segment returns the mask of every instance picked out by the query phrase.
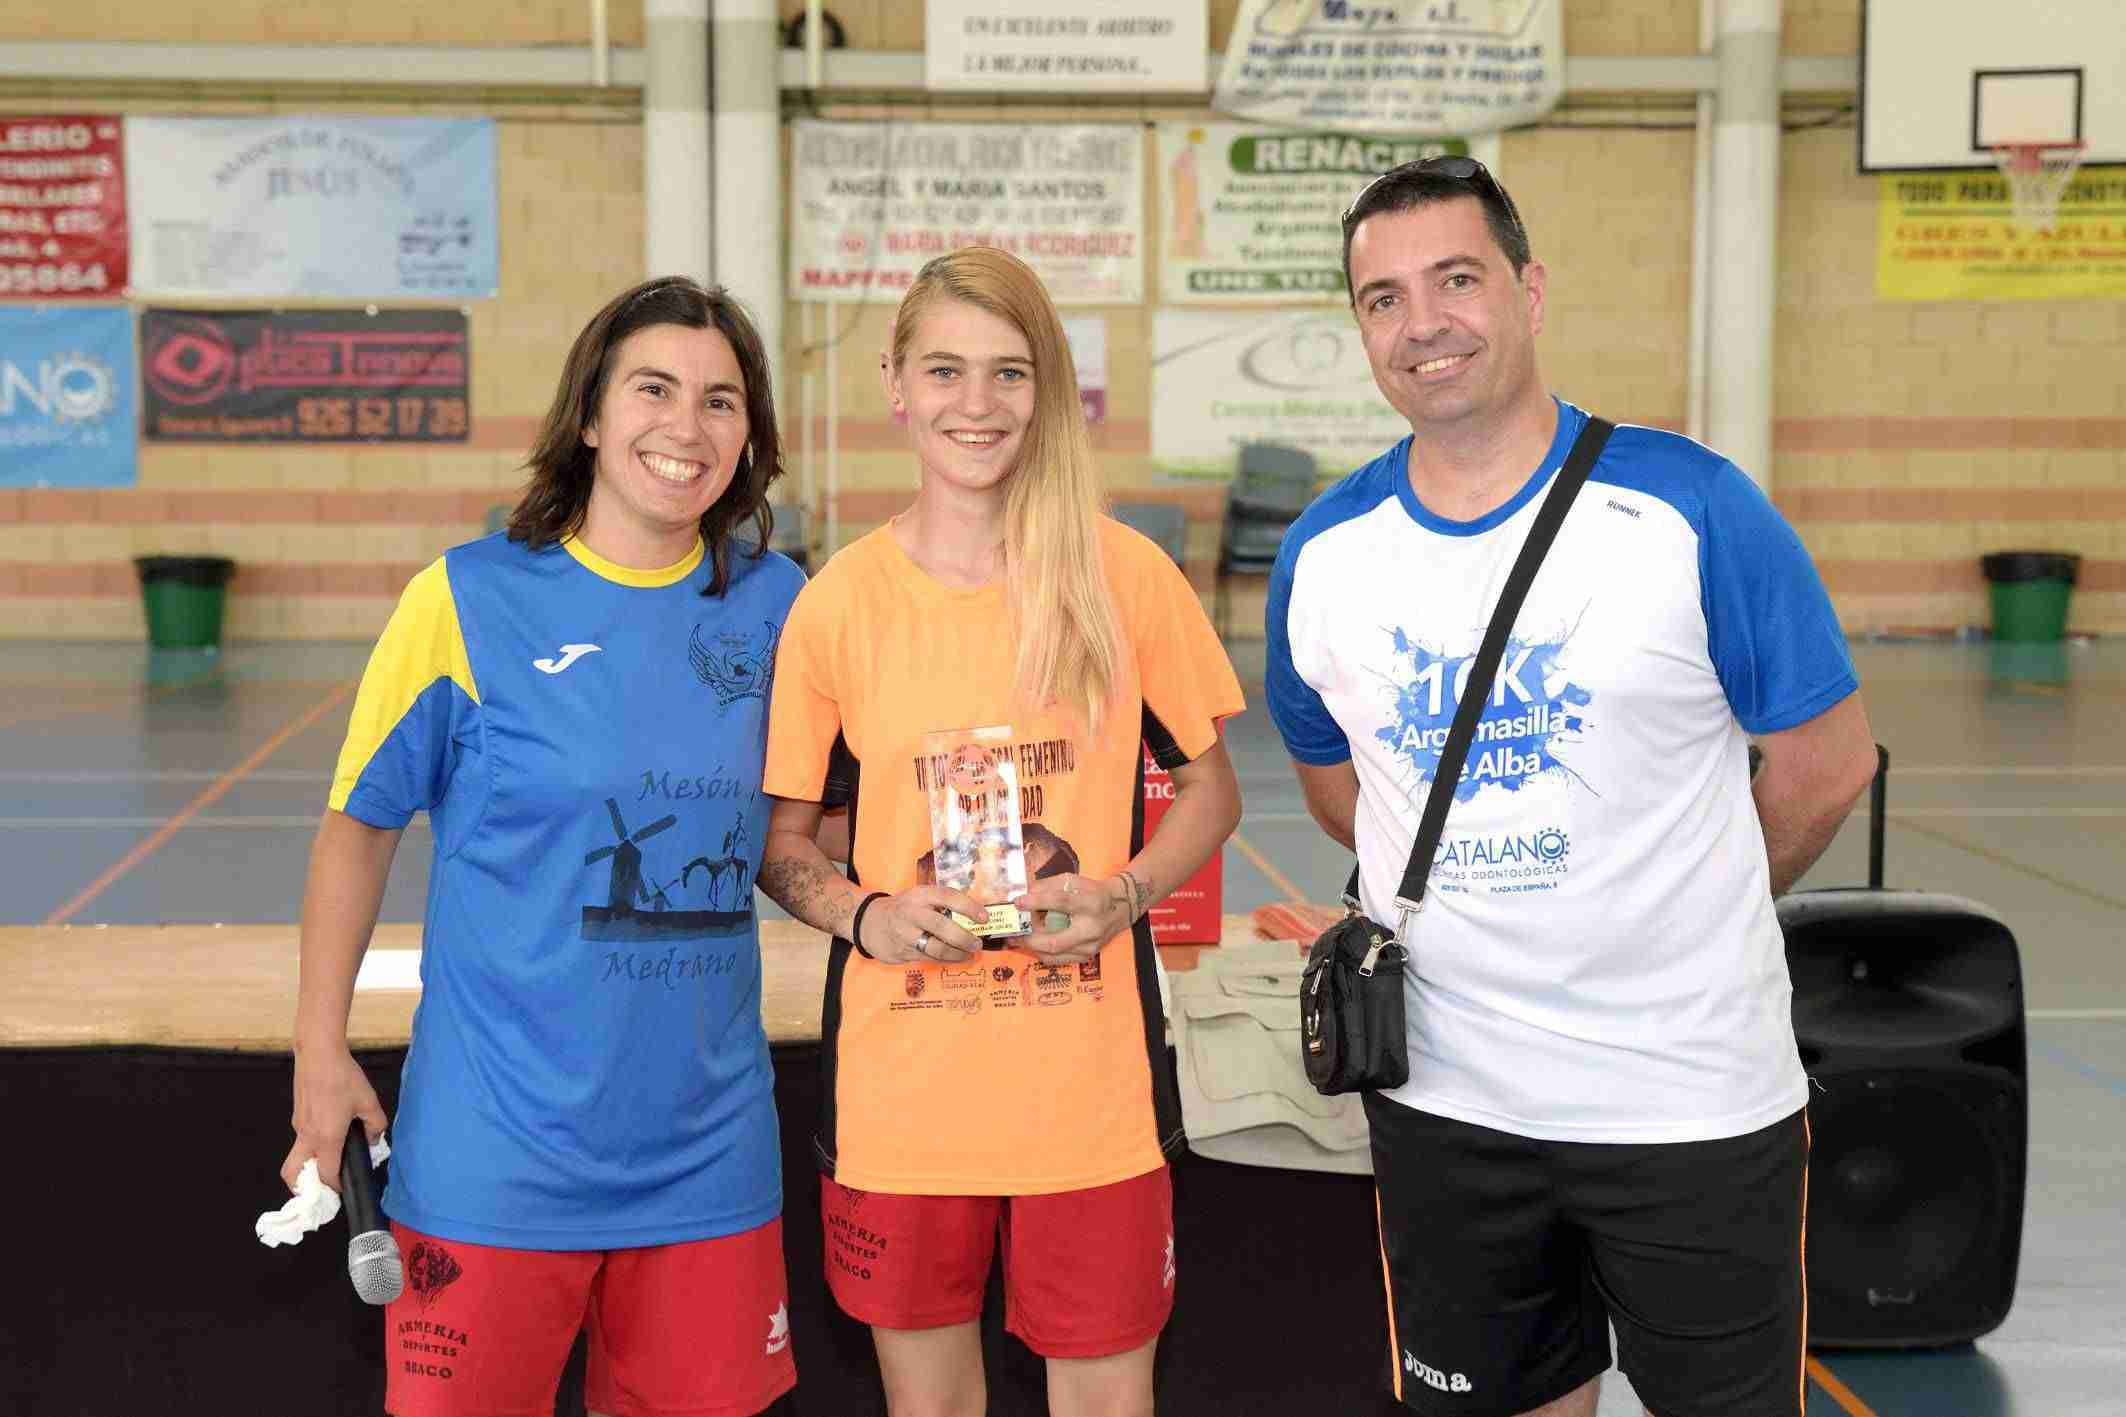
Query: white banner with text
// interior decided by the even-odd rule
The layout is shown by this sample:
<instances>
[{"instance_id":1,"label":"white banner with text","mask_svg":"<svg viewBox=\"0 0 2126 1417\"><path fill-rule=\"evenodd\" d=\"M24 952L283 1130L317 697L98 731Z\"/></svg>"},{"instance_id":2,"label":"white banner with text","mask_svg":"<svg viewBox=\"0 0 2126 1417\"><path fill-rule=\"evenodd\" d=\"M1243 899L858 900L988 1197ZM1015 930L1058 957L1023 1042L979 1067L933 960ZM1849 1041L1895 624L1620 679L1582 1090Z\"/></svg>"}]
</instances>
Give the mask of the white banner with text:
<instances>
[{"instance_id":1,"label":"white banner with text","mask_svg":"<svg viewBox=\"0 0 2126 1417\"><path fill-rule=\"evenodd\" d=\"M1408 161L1444 154L1467 155L1468 143L1458 139L1429 140L1374 138L1335 132L1294 133L1245 124L1165 123L1156 127L1156 160L1161 177L1160 298L1166 304L1237 303L1344 303L1340 213L1372 176Z\"/></svg>"},{"instance_id":2,"label":"white banner with text","mask_svg":"<svg viewBox=\"0 0 2126 1417\"><path fill-rule=\"evenodd\" d=\"M925 87L932 90L1084 92L1201 92L1206 88L1208 36L1207 0L1040 0L1034 4L1003 6L992 0L926 0Z\"/></svg>"},{"instance_id":3,"label":"white banner with text","mask_svg":"<svg viewBox=\"0 0 2126 1417\"><path fill-rule=\"evenodd\" d=\"M1324 477L1340 477L1409 435L1409 425L1377 391L1356 325L1347 311L1273 313L1249 310L1160 310L1153 315L1151 455L1160 472L1173 476L1226 479L1232 475L1239 446L1252 442L1278 442L1312 452Z\"/></svg>"},{"instance_id":4,"label":"white banner with text","mask_svg":"<svg viewBox=\"0 0 2126 1417\"><path fill-rule=\"evenodd\" d=\"M497 126L493 118L380 117L322 114L255 117L129 117L125 123L127 196L132 228L132 284L137 294L174 297L313 298L486 298L499 289Z\"/></svg>"},{"instance_id":5,"label":"white banner with text","mask_svg":"<svg viewBox=\"0 0 2126 1417\"><path fill-rule=\"evenodd\" d=\"M1213 107L1249 119L1295 126L1430 135L1486 133L1535 121L1553 109L1564 91L1562 0L1418 0L1392 5L1339 0L1242 0L1215 89Z\"/></svg>"},{"instance_id":6,"label":"white banner with text","mask_svg":"<svg viewBox=\"0 0 2126 1417\"><path fill-rule=\"evenodd\" d=\"M923 264L934 256L972 245L993 245L1018 256L1039 272L1056 304L1135 304L1143 299L1143 144L1140 129L1127 125L1021 125L978 123L853 123L803 121L793 124L791 297L841 303L899 299Z\"/></svg>"}]
</instances>

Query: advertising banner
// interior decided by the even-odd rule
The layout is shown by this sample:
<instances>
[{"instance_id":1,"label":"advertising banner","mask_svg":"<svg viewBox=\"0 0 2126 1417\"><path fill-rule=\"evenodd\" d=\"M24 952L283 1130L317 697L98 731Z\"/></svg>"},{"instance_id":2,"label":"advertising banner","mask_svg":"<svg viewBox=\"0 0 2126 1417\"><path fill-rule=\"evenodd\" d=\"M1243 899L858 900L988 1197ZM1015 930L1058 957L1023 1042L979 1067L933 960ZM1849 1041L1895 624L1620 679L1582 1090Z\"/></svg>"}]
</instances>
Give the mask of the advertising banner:
<instances>
[{"instance_id":1,"label":"advertising banner","mask_svg":"<svg viewBox=\"0 0 2126 1417\"><path fill-rule=\"evenodd\" d=\"M133 317L126 307L0 307L0 486L72 488L132 486L137 470Z\"/></svg>"},{"instance_id":2,"label":"advertising banner","mask_svg":"<svg viewBox=\"0 0 2126 1417\"><path fill-rule=\"evenodd\" d=\"M1099 424L1105 421L1108 387L1107 324L1105 316L1071 316L1063 319L1064 332L1072 355L1081 404L1088 424Z\"/></svg>"},{"instance_id":3,"label":"advertising banner","mask_svg":"<svg viewBox=\"0 0 2126 1417\"><path fill-rule=\"evenodd\" d=\"M926 0L925 87L934 90L1098 92L1202 92L1207 85L1208 9L1203 0L1040 0L1036 6L1001 6L993 0Z\"/></svg>"},{"instance_id":4,"label":"advertising banner","mask_svg":"<svg viewBox=\"0 0 2126 1417\"><path fill-rule=\"evenodd\" d=\"M117 299L128 284L128 240L123 162L123 120L109 115L0 116L0 300Z\"/></svg>"},{"instance_id":5,"label":"advertising banner","mask_svg":"<svg viewBox=\"0 0 2126 1417\"><path fill-rule=\"evenodd\" d=\"M459 298L493 296L498 280L496 146L493 119L290 117L266 118L134 118L127 121L127 185L136 237L133 285L144 295L188 297Z\"/></svg>"},{"instance_id":6,"label":"advertising banner","mask_svg":"<svg viewBox=\"0 0 2126 1417\"><path fill-rule=\"evenodd\" d=\"M1564 93L1562 0L1455 0L1391 5L1343 0L1242 0L1214 93L1213 107L1249 119L1300 127L1433 135L1486 133L1535 121L1551 110Z\"/></svg>"},{"instance_id":7,"label":"advertising banner","mask_svg":"<svg viewBox=\"0 0 2126 1417\"><path fill-rule=\"evenodd\" d=\"M2079 174L2065 188L2052 229L2041 230L2016 222L2005 178L1989 171L1884 174L1880 178L1877 294L1886 299L1937 300L2047 299L2126 296L2126 172L2110 169Z\"/></svg>"},{"instance_id":8,"label":"advertising banner","mask_svg":"<svg viewBox=\"0 0 2126 1417\"><path fill-rule=\"evenodd\" d=\"M469 347L465 315L443 308L366 311L211 311L150 308L143 313L141 339L146 402L145 435L152 441L236 443L387 442L463 442L469 437Z\"/></svg>"},{"instance_id":9,"label":"advertising banner","mask_svg":"<svg viewBox=\"0 0 2126 1417\"><path fill-rule=\"evenodd\" d=\"M1167 304L1221 302L1345 304L1340 214L1370 177L1406 162L1437 155L1467 155L1469 145L1461 139L1402 139L1327 132L1296 133L1243 124L1168 123L1156 126L1156 159L1162 182L1160 205L1161 300Z\"/></svg>"},{"instance_id":10,"label":"advertising banner","mask_svg":"<svg viewBox=\"0 0 2126 1417\"><path fill-rule=\"evenodd\" d=\"M1135 304L1143 299L1142 137L1139 128L1126 125L1061 125L846 123L803 121L793 124L791 297L840 303L897 302L925 261L971 244L995 246L1017 255L1039 272L1056 304Z\"/></svg>"},{"instance_id":11,"label":"advertising banner","mask_svg":"<svg viewBox=\"0 0 2126 1417\"><path fill-rule=\"evenodd\" d=\"M1219 944L1222 939L1223 878L1222 853L1214 852L1204 865L1149 910L1148 919L1155 944ZM1159 766L1147 747L1144 753L1144 830L1147 841L1172 804L1176 790L1169 771Z\"/></svg>"},{"instance_id":12,"label":"advertising banner","mask_svg":"<svg viewBox=\"0 0 2126 1417\"><path fill-rule=\"evenodd\" d=\"M1377 392L1356 326L1347 311L1289 313L1158 309L1153 319L1152 458L1162 472L1189 477L1229 479L1241 444L1273 441L1312 452L1323 476L1342 476L1409 434L1409 425Z\"/></svg>"}]
</instances>

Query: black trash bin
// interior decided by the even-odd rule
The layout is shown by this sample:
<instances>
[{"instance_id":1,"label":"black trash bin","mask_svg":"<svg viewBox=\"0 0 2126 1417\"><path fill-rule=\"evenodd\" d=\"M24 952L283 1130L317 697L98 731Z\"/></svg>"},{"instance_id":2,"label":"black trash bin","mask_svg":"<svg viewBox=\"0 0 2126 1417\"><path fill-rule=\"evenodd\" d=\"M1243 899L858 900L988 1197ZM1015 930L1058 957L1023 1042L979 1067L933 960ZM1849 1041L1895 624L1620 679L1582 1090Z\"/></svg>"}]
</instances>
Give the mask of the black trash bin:
<instances>
[{"instance_id":1,"label":"black trash bin","mask_svg":"<svg viewBox=\"0 0 2126 1417\"><path fill-rule=\"evenodd\" d=\"M236 569L232 559L207 556L145 556L134 558L141 582L150 644L155 649L218 647L223 624L227 584Z\"/></svg>"}]
</instances>

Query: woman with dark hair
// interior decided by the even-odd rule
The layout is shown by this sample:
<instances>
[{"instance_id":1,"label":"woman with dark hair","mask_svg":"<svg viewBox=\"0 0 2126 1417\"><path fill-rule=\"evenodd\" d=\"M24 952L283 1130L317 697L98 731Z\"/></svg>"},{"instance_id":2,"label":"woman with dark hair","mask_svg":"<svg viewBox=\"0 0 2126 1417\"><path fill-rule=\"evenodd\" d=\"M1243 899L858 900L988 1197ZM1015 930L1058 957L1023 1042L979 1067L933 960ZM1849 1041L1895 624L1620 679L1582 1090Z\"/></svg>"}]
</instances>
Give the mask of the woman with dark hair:
<instances>
[{"instance_id":1,"label":"woman with dark hair","mask_svg":"<svg viewBox=\"0 0 2126 1417\"><path fill-rule=\"evenodd\" d=\"M751 895L769 810L761 786L770 670L783 622L804 576L767 544L767 489L782 470L766 357L752 323L727 293L672 277L640 285L607 304L576 338L530 461L531 484L507 531L453 549L411 580L366 669L309 867L295 1030L294 1142L282 1171L292 1190L310 1159L330 1183L353 1118L375 1139L387 1118L346 1043L350 999L402 829L417 810L429 813L435 845L424 923L421 999L404 1075L384 1202L411 1281L387 1317L387 1407L400 1417L548 1410L575 1334L588 1326L590 1408L629 1416L759 1413L794 1384L781 1243L779 1141L760 1005L761 961Z\"/></svg>"}]
</instances>

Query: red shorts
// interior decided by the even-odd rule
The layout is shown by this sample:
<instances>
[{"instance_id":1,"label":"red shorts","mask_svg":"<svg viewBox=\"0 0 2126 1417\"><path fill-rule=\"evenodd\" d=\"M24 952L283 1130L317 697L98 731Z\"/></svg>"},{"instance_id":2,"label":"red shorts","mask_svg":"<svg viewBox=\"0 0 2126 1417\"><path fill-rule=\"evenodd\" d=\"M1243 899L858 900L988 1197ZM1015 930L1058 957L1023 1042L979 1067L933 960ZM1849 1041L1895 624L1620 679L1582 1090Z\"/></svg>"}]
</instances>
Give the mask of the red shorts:
<instances>
[{"instance_id":1,"label":"red shorts","mask_svg":"<svg viewBox=\"0 0 2126 1417\"><path fill-rule=\"evenodd\" d=\"M915 1196L851 1190L822 1177L826 1272L833 1296L848 1314L866 1324L891 1329L926 1329L978 1320L998 1237L1003 1243L1007 1329L1047 1359L1097 1357L1129 1352L1158 1336L1172 1312L1175 1276L1171 1171L1165 1166L1130 1180L1086 1190L1034 1196Z\"/></svg>"},{"instance_id":2,"label":"red shorts","mask_svg":"<svg viewBox=\"0 0 2126 1417\"><path fill-rule=\"evenodd\" d=\"M536 1251L441 1240L392 1224L406 1270L405 1291L386 1308L387 1410L398 1417L551 1417L559 1378L579 1330L589 1327L588 1407L614 1417L751 1417L795 1385L780 1218L750 1231L703 1241L608 1251Z\"/></svg>"}]
</instances>

